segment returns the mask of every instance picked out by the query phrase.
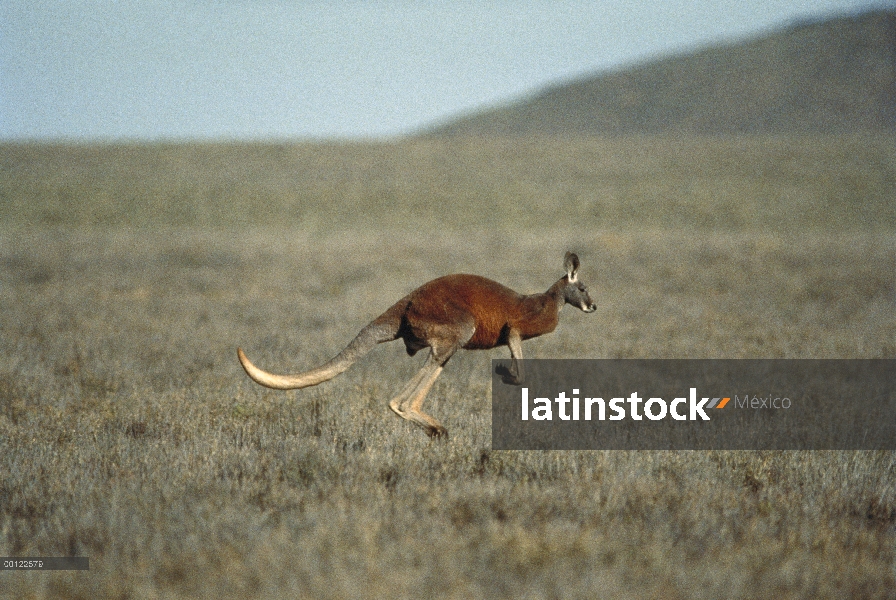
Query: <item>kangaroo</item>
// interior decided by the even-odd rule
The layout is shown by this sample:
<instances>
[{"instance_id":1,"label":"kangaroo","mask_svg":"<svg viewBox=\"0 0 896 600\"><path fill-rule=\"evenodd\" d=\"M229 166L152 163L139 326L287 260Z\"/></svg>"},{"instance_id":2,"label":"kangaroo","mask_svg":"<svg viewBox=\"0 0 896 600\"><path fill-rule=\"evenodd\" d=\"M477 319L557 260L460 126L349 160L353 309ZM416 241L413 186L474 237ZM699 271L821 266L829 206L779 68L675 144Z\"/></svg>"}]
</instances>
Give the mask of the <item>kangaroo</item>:
<instances>
[{"instance_id":1,"label":"kangaroo","mask_svg":"<svg viewBox=\"0 0 896 600\"><path fill-rule=\"evenodd\" d=\"M456 274L441 277L424 284L400 300L361 330L346 348L322 366L297 375L276 375L262 370L251 363L241 348L237 349L238 358L249 377L261 385L276 389L298 389L316 385L334 378L379 343L402 339L410 356L425 348L430 348L430 353L422 368L389 404L393 412L423 428L430 437L447 437L447 430L435 419L422 411L424 399L449 360L458 349L488 349L507 345L511 356L511 366L500 373L505 383L519 385L523 381L521 341L553 332L558 323L560 309L568 303L588 313L596 310L587 288L577 277L579 262L577 255L567 251L564 262L566 274L542 294L523 295L487 278L466 274Z\"/></svg>"}]
</instances>

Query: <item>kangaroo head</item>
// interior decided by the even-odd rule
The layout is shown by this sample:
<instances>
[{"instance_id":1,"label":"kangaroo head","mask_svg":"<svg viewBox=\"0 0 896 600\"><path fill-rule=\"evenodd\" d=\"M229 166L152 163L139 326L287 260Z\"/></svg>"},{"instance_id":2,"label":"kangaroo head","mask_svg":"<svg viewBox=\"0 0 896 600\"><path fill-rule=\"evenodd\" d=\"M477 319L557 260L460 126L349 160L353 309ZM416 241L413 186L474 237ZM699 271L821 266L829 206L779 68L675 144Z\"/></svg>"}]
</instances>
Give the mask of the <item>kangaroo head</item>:
<instances>
[{"instance_id":1,"label":"kangaroo head","mask_svg":"<svg viewBox=\"0 0 896 600\"><path fill-rule=\"evenodd\" d=\"M571 304L584 312L589 313L596 310L596 306L590 296L586 285L578 280L578 276L579 260L576 254L567 251L565 258L564 264L567 274L565 278L566 284L563 291L565 303Z\"/></svg>"}]
</instances>

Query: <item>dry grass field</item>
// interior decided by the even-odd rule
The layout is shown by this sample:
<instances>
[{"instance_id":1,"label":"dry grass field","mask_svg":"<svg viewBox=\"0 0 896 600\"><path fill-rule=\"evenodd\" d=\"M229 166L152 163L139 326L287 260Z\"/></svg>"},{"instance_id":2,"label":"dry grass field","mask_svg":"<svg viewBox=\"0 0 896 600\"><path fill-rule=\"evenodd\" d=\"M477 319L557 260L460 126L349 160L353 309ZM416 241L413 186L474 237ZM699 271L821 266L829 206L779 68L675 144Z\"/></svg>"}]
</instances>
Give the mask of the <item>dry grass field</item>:
<instances>
[{"instance_id":1,"label":"dry grass field","mask_svg":"<svg viewBox=\"0 0 896 600\"><path fill-rule=\"evenodd\" d=\"M360 144L105 146L0 146L0 489L0 556L90 556L90 572L0 572L0 598L428 598L741 598L896 597L896 452L499 452L490 450L490 361L507 350L457 353L432 391L425 407L451 431L448 441L433 441L388 410L388 401L419 368L423 355L409 359L400 343L382 345L334 381L296 392L275 392L249 382L235 358L239 344L260 367L291 372L320 364L341 349L361 327L418 284L451 271L483 274L523 292L543 291L561 275L564 250L576 250L599 310L591 315L564 309L557 332L523 344L527 357L800 358L896 358L896 155L893 138L660 138L412 141Z\"/></svg>"}]
</instances>

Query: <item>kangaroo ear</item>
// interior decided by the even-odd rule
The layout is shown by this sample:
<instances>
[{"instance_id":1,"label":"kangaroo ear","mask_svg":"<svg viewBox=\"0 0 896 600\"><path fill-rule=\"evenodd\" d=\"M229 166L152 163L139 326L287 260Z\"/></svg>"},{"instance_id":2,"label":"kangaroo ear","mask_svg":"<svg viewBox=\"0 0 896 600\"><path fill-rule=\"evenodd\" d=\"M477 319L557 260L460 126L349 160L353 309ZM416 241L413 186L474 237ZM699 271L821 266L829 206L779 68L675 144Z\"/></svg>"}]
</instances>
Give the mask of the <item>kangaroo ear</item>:
<instances>
[{"instance_id":1,"label":"kangaroo ear","mask_svg":"<svg viewBox=\"0 0 896 600\"><path fill-rule=\"evenodd\" d=\"M567 252L565 256L564 266L566 270L568 281L571 283L577 281L577 273L579 266L579 260L576 254L569 252Z\"/></svg>"}]
</instances>

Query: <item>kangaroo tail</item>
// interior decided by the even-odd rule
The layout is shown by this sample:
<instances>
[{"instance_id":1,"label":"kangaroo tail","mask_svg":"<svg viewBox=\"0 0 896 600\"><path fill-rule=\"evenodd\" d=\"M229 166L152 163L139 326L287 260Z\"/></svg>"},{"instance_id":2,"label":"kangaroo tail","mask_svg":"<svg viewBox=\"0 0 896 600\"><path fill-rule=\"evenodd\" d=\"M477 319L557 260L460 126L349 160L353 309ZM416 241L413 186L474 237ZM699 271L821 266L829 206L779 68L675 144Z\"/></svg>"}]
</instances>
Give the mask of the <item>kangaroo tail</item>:
<instances>
[{"instance_id":1,"label":"kangaroo tail","mask_svg":"<svg viewBox=\"0 0 896 600\"><path fill-rule=\"evenodd\" d=\"M398 325L384 318L388 315L383 315L362 329L350 344L333 358L322 366L297 375L278 375L267 372L254 365L246 356L241 347L237 349L238 358L249 377L259 384L273 389L298 389L316 385L329 380L340 374L379 343L396 339L398 332Z\"/></svg>"}]
</instances>

